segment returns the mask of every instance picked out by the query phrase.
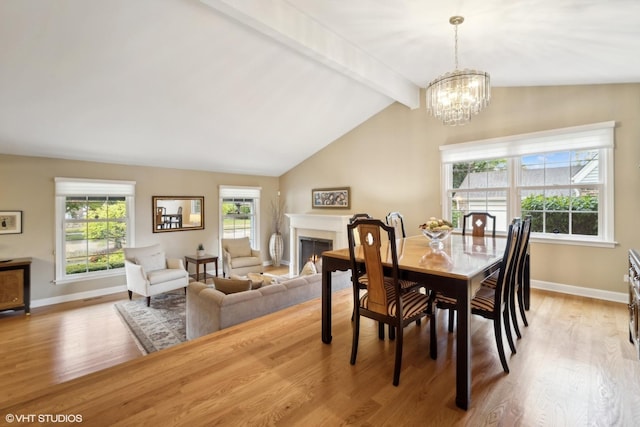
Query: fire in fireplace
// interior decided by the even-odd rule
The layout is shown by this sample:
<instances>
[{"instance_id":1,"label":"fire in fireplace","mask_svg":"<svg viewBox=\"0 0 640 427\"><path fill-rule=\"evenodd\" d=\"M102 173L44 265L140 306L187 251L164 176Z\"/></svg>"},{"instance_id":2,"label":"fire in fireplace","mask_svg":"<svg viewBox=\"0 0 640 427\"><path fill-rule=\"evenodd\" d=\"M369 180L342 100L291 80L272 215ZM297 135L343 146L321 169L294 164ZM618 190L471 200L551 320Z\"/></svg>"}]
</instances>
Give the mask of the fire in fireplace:
<instances>
[{"instance_id":1,"label":"fire in fireplace","mask_svg":"<svg viewBox=\"0 0 640 427\"><path fill-rule=\"evenodd\" d=\"M309 261L317 262L320 259L322 252L334 249L332 240L307 237L299 237L299 272L303 270L304 265Z\"/></svg>"}]
</instances>

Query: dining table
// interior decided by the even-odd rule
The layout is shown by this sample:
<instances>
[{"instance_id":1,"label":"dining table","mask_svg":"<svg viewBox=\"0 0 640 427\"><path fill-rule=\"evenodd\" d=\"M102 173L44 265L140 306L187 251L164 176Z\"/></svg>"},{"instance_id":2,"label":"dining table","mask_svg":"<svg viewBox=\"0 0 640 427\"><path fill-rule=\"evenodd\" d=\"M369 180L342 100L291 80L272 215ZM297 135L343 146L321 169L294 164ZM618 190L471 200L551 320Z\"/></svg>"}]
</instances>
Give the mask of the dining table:
<instances>
[{"instance_id":1,"label":"dining table","mask_svg":"<svg viewBox=\"0 0 640 427\"><path fill-rule=\"evenodd\" d=\"M456 313L457 319L456 340L456 405L460 408L468 410L471 400L471 359L472 355L470 329L471 310L470 301L483 279L498 269L503 256L506 244L506 237L481 237L452 234L441 242L440 246L431 246L429 237L418 235L396 240L399 271L402 279L419 282L429 289L457 299ZM322 340L326 345L332 342L331 326L331 272L336 271L346 271L352 267L348 247L322 252ZM380 247L383 268L391 269L391 255L388 242ZM356 245L355 254L357 266L363 265L362 250Z\"/></svg>"}]
</instances>

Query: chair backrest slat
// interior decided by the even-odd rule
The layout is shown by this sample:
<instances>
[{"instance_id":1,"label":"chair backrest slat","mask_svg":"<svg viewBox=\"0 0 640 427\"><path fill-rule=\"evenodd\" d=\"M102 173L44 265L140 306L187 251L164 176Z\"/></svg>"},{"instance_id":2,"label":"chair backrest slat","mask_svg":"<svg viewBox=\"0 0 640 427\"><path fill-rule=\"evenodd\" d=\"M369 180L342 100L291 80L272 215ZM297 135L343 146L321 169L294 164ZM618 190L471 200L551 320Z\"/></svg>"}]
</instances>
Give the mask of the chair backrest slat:
<instances>
[{"instance_id":1,"label":"chair backrest slat","mask_svg":"<svg viewBox=\"0 0 640 427\"><path fill-rule=\"evenodd\" d=\"M383 235L389 240L383 243L389 247L392 264L392 271L391 275L396 292L396 301L400 293L398 278L398 271L397 252L395 242L395 230L393 226L388 226L378 219L359 218L347 226L348 232L349 250L352 267L352 271L358 271L358 264L356 256L356 251L364 261L364 268L360 269L367 274L368 310L387 316L388 301L385 286L385 277L382 263ZM354 294L358 292L360 288L357 276L353 275ZM356 244L355 236L356 232L360 237L359 245ZM398 312L401 313L402 307L398 305Z\"/></svg>"},{"instance_id":2,"label":"chair backrest slat","mask_svg":"<svg viewBox=\"0 0 640 427\"><path fill-rule=\"evenodd\" d=\"M531 217L528 215L522 223L521 230L520 242L516 261L515 262L515 270L514 272L515 286L519 286L522 285L523 281L526 258L528 253L530 232L531 228Z\"/></svg>"},{"instance_id":3,"label":"chair backrest slat","mask_svg":"<svg viewBox=\"0 0 640 427\"><path fill-rule=\"evenodd\" d=\"M495 237L496 217L488 212L471 212L463 216L462 234L466 235L468 228L468 223L471 223L472 236L484 237L485 233L485 230L490 230L493 238ZM492 225L488 225L490 221Z\"/></svg>"}]
</instances>

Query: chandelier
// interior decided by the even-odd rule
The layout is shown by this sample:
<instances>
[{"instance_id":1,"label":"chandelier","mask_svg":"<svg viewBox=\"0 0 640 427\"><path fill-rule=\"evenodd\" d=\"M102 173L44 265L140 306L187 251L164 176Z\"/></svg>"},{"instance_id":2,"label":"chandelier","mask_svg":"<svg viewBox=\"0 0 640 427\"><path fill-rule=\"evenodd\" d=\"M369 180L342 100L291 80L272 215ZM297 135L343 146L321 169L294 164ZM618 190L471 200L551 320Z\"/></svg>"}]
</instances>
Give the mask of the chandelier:
<instances>
[{"instance_id":1,"label":"chandelier","mask_svg":"<svg viewBox=\"0 0 640 427\"><path fill-rule=\"evenodd\" d=\"M458 70L458 26L464 22L464 18L460 16L454 16L449 19L450 24L455 25L455 70L444 74L438 77L429 84L426 91L426 102L427 110L430 114L439 119L446 125L463 125L469 122L472 116L477 114L490 103L490 76L486 72L468 69Z\"/></svg>"}]
</instances>

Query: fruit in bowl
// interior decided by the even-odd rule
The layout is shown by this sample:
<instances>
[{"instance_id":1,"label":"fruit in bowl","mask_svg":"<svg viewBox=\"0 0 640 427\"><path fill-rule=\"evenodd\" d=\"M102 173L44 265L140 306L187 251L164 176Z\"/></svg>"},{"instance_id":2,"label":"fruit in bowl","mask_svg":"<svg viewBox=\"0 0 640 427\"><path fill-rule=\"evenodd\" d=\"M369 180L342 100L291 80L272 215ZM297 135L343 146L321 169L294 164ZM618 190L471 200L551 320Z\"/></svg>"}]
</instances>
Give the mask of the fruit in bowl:
<instances>
[{"instance_id":1,"label":"fruit in bowl","mask_svg":"<svg viewBox=\"0 0 640 427\"><path fill-rule=\"evenodd\" d=\"M442 247L441 239L442 240L449 236L449 235L453 229L452 223L446 220L431 217L427 222L419 226L425 236L431 239L430 245L434 247Z\"/></svg>"}]
</instances>

